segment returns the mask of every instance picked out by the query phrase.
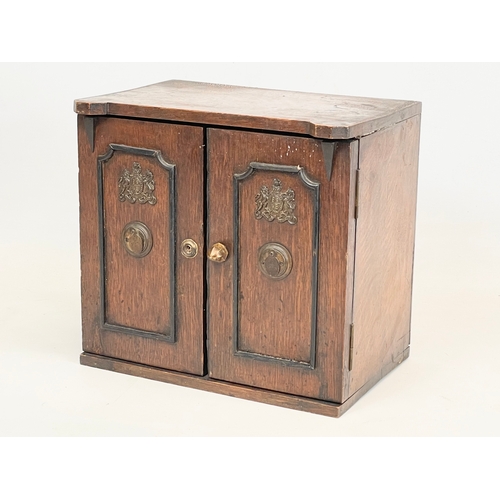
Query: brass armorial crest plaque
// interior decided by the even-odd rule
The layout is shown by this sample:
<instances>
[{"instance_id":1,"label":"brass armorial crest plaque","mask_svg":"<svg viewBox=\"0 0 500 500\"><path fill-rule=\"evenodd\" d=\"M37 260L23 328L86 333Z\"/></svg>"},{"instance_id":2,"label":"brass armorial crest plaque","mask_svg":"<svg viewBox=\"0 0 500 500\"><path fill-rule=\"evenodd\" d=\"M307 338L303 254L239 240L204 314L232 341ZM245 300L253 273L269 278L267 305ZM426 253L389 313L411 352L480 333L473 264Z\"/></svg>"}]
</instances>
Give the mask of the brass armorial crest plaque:
<instances>
[{"instance_id":1,"label":"brass armorial crest plaque","mask_svg":"<svg viewBox=\"0 0 500 500\"><path fill-rule=\"evenodd\" d=\"M257 206L255 213L255 218L258 219L264 218L270 222L276 220L280 223L288 222L293 225L297 223L297 218L294 214L294 210L296 205L295 200L295 192L290 188L282 192L282 182L278 179L274 179L272 188L270 189L266 186L262 186L259 193L255 197L255 202Z\"/></svg>"},{"instance_id":2,"label":"brass armorial crest plaque","mask_svg":"<svg viewBox=\"0 0 500 500\"><path fill-rule=\"evenodd\" d=\"M157 204L157 199L153 193L155 187L155 183L152 172L145 170L143 174L139 162L134 162L133 167L131 172L127 169L124 170L119 180L119 199L122 203L127 200L131 203L139 202L140 204L144 204L148 203L152 205Z\"/></svg>"}]
</instances>

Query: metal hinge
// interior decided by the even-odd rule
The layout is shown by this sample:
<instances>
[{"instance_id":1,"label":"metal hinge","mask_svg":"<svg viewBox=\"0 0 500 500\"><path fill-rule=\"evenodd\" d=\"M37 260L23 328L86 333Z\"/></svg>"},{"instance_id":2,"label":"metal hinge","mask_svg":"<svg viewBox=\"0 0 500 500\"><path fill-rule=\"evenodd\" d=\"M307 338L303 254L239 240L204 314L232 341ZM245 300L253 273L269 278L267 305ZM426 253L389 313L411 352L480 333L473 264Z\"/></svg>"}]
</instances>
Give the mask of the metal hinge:
<instances>
[{"instance_id":1,"label":"metal hinge","mask_svg":"<svg viewBox=\"0 0 500 500\"><path fill-rule=\"evenodd\" d=\"M351 324L350 327L349 349L349 357L348 370L351 371L352 369L353 362L354 348L354 324Z\"/></svg>"},{"instance_id":2,"label":"metal hinge","mask_svg":"<svg viewBox=\"0 0 500 500\"><path fill-rule=\"evenodd\" d=\"M358 220L358 213L359 193L359 186L360 170L358 169L356 170L355 183L355 199L354 214L354 218Z\"/></svg>"}]
</instances>

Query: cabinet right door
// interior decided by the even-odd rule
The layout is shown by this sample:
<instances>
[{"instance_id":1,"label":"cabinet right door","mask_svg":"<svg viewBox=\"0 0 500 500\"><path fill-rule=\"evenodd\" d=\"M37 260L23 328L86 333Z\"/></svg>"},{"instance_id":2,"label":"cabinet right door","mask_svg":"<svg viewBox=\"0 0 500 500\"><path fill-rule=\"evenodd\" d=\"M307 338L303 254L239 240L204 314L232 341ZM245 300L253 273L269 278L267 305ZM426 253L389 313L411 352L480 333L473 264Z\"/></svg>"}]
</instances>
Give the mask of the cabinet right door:
<instances>
[{"instance_id":1,"label":"cabinet right door","mask_svg":"<svg viewBox=\"0 0 500 500\"><path fill-rule=\"evenodd\" d=\"M333 146L311 138L231 130L209 129L208 134L208 251L219 242L228 249L228 258L222 262L208 261L208 364L210 377L235 383L334 402L342 402L345 394L344 375L348 367L348 339L352 312L355 176L357 164L357 141L338 142ZM325 153L334 147L333 162Z\"/></svg>"}]
</instances>

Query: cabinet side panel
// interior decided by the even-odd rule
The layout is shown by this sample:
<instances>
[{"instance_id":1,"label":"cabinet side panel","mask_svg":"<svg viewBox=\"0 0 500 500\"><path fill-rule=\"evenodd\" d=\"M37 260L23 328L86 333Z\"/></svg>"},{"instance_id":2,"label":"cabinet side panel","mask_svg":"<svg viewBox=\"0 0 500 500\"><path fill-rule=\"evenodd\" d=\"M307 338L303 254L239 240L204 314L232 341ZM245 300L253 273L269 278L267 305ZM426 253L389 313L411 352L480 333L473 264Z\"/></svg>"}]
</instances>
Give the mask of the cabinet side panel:
<instances>
[{"instance_id":1,"label":"cabinet side panel","mask_svg":"<svg viewBox=\"0 0 500 500\"><path fill-rule=\"evenodd\" d=\"M359 158L358 213L356 243L353 315L354 328L352 369L350 373L349 395L353 394L388 366L403 360L403 354L410 342L410 318L416 203L420 116L416 116L391 128L361 139Z\"/></svg>"}]
</instances>

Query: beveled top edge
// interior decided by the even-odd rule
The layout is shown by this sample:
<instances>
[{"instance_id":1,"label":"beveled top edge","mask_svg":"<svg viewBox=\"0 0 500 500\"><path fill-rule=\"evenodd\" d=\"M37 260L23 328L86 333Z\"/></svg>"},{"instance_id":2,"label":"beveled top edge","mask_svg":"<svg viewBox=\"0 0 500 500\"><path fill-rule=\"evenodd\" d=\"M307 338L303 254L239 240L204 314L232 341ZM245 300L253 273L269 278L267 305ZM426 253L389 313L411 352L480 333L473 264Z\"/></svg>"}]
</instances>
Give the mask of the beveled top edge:
<instances>
[{"instance_id":1,"label":"beveled top edge","mask_svg":"<svg viewBox=\"0 0 500 500\"><path fill-rule=\"evenodd\" d=\"M324 139L349 139L367 135L421 113L421 102L415 101L371 98L268 89L175 80L171 80L130 90L88 98L75 100L74 111L79 114L97 116L103 115L185 122L198 124L244 128L301 134Z\"/></svg>"}]
</instances>

